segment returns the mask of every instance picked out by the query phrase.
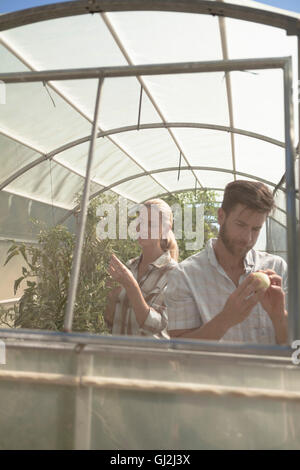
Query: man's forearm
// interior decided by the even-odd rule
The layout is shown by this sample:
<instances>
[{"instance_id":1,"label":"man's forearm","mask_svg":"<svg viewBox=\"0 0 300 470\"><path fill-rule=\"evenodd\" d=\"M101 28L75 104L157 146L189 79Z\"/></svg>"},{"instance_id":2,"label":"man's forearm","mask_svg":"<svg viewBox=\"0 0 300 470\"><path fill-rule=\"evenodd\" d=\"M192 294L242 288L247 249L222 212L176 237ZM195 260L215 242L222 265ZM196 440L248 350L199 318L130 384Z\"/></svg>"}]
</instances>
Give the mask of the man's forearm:
<instances>
[{"instance_id":1,"label":"man's forearm","mask_svg":"<svg viewBox=\"0 0 300 470\"><path fill-rule=\"evenodd\" d=\"M287 344L288 342L288 329L287 316L287 312L285 311L284 315L281 316L277 319L273 321L273 325L274 327L276 340L277 344Z\"/></svg>"},{"instance_id":2,"label":"man's forearm","mask_svg":"<svg viewBox=\"0 0 300 470\"><path fill-rule=\"evenodd\" d=\"M217 340L216 341L221 339L232 325L228 323L228 319L223 315L223 311L217 315L211 320L200 327L195 329L177 330L170 330L169 333L171 337L180 337L192 339Z\"/></svg>"}]
</instances>

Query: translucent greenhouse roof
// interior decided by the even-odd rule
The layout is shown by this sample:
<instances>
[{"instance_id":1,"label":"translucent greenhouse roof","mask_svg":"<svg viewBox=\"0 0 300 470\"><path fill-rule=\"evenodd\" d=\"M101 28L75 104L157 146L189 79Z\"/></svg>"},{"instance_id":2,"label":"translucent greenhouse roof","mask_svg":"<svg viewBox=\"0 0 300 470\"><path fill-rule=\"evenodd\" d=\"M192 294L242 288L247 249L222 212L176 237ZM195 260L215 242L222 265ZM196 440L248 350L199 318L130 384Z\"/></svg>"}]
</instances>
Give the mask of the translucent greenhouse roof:
<instances>
[{"instance_id":1,"label":"translucent greenhouse roof","mask_svg":"<svg viewBox=\"0 0 300 470\"><path fill-rule=\"evenodd\" d=\"M186 189L209 188L222 191L227 183L235 179L260 179L274 189L285 173L284 93L282 69L252 70L243 71L169 74L105 79L101 96L99 130L107 134L98 138L92 172L93 192L108 188L132 201L140 202L151 197ZM230 1L236 7L251 7L274 15L276 27L230 17L191 13L194 6L224 3L211 1L98 2L104 5L128 3L133 8L148 10L166 10L176 3L182 11L111 11L82 14L75 7L71 10L73 4L91 5L97 2L70 2L68 15L34 22L20 20L15 26L4 21L9 15L2 15L0 39L0 75L5 73L116 66L292 56L295 112L295 143L298 143L297 82L297 36L291 35L297 33L296 23L300 16L250 1ZM98 79L75 79L71 80L9 84L5 85L6 102L0 106L0 149L1 169L0 188L7 193L70 210L75 206L74 197L82 185L85 173ZM182 168L178 178L179 160Z\"/></svg>"}]
</instances>

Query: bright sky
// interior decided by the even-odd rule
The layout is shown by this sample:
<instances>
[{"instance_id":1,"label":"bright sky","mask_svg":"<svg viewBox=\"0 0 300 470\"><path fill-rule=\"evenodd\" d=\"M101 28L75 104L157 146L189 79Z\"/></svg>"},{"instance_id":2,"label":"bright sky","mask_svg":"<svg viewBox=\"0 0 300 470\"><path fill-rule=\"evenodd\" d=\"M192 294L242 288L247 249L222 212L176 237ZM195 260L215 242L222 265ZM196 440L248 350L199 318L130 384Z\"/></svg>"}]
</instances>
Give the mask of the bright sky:
<instances>
[{"instance_id":1,"label":"bright sky","mask_svg":"<svg viewBox=\"0 0 300 470\"><path fill-rule=\"evenodd\" d=\"M0 13L3 13L27 8L42 5L54 3L59 3L62 1L68 1L66 0L0 0ZM298 12L300 12L300 0L261 0L260 3L263 3L277 7Z\"/></svg>"},{"instance_id":2,"label":"bright sky","mask_svg":"<svg viewBox=\"0 0 300 470\"><path fill-rule=\"evenodd\" d=\"M0 13L4 13L13 11L18 10L20 10L32 7L49 4L54 3L60 3L63 1L69 1L67 0L0 0Z\"/></svg>"},{"instance_id":3,"label":"bright sky","mask_svg":"<svg viewBox=\"0 0 300 470\"><path fill-rule=\"evenodd\" d=\"M300 12L300 4L299 0L260 0L260 3L262 3L276 7L284 9L289 10L296 12Z\"/></svg>"}]
</instances>

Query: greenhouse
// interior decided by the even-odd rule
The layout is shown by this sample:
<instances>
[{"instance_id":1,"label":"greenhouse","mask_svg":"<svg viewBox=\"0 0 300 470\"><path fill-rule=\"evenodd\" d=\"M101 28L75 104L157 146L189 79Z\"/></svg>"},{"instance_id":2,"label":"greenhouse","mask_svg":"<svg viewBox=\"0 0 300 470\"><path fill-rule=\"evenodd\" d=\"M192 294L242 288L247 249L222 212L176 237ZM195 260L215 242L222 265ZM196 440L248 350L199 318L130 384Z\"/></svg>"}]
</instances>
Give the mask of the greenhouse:
<instances>
[{"instance_id":1,"label":"greenhouse","mask_svg":"<svg viewBox=\"0 0 300 470\"><path fill-rule=\"evenodd\" d=\"M299 81L300 15L250 0L215 1L211 0L76 0L0 14L0 252L2 280L0 287L0 449L299 449L300 368L293 345L300 346L299 171ZM115 335L105 329L101 313L107 301L105 284L110 254L121 249L124 256L135 254L129 242L121 239L121 213L116 221L119 240L97 239L94 225L100 220L98 204L114 204L117 210L124 206L129 216L146 201L161 198L170 203L189 194L188 206L204 204L206 241L217 231L216 211L221 205L226 184L238 180L263 182L274 195L275 207L262 229L254 249L282 257L288 264L288 344L261 344L181 338L161 339L154 336Z\"/></svg>"}]
</instances>

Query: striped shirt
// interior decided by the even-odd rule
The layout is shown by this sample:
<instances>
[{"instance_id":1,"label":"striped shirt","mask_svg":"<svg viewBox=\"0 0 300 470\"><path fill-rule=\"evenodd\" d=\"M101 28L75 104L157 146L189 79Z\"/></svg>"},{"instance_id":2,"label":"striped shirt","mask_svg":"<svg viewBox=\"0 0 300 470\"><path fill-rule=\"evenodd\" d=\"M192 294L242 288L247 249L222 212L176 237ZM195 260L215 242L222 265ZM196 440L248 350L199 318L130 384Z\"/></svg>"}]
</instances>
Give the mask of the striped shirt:
<instances>
[{"instance_id":1,"label":"striped shirt","mask_svg":"<svg viewBox=\"0 0 300 470\"><path fill-rule=\"evenodd\" d=\"M192 329L200 327L221 312L228 298L235 291L236 286L218 262L216 258L213 246L216 239L210 239L204 250L188 258L179 264L170 275L165 297L165 301L167 305L168 323L168 330L185 329ZM229 329L221 341L244 342L266 344L276 344L274 327L267 313L259 302L252 310L249 316L242 322ZM282 277L283 290L287 293L287 264L283 259L277 256L251 249L247 254L244 260L245 270L239 280L240 285L250 273L260 270L272 269Z\"/></svg>"},{"instance_id":2,"label":"striped shirt","mask_svg":"<svg viewBox=\"0 0 300 470\"><path fill-rule=\"evenodd\" d=\"M120 293L116 305L112 330L112 334L121 335L119 334L134 335L153 336L159 338L169 338L167 331L167 320L166 307L164 301L164 292L167 284L168 272L178 264L171 258L169 251L167 251L149 265L146 271L140 280L138 280L138 268L142 255L129 261L126 265L130 269L138 283L145 301L150 307L148 316L141 328L138 323L133 309L130 305L124 287Z\"/></svg>"}]
</instances>

